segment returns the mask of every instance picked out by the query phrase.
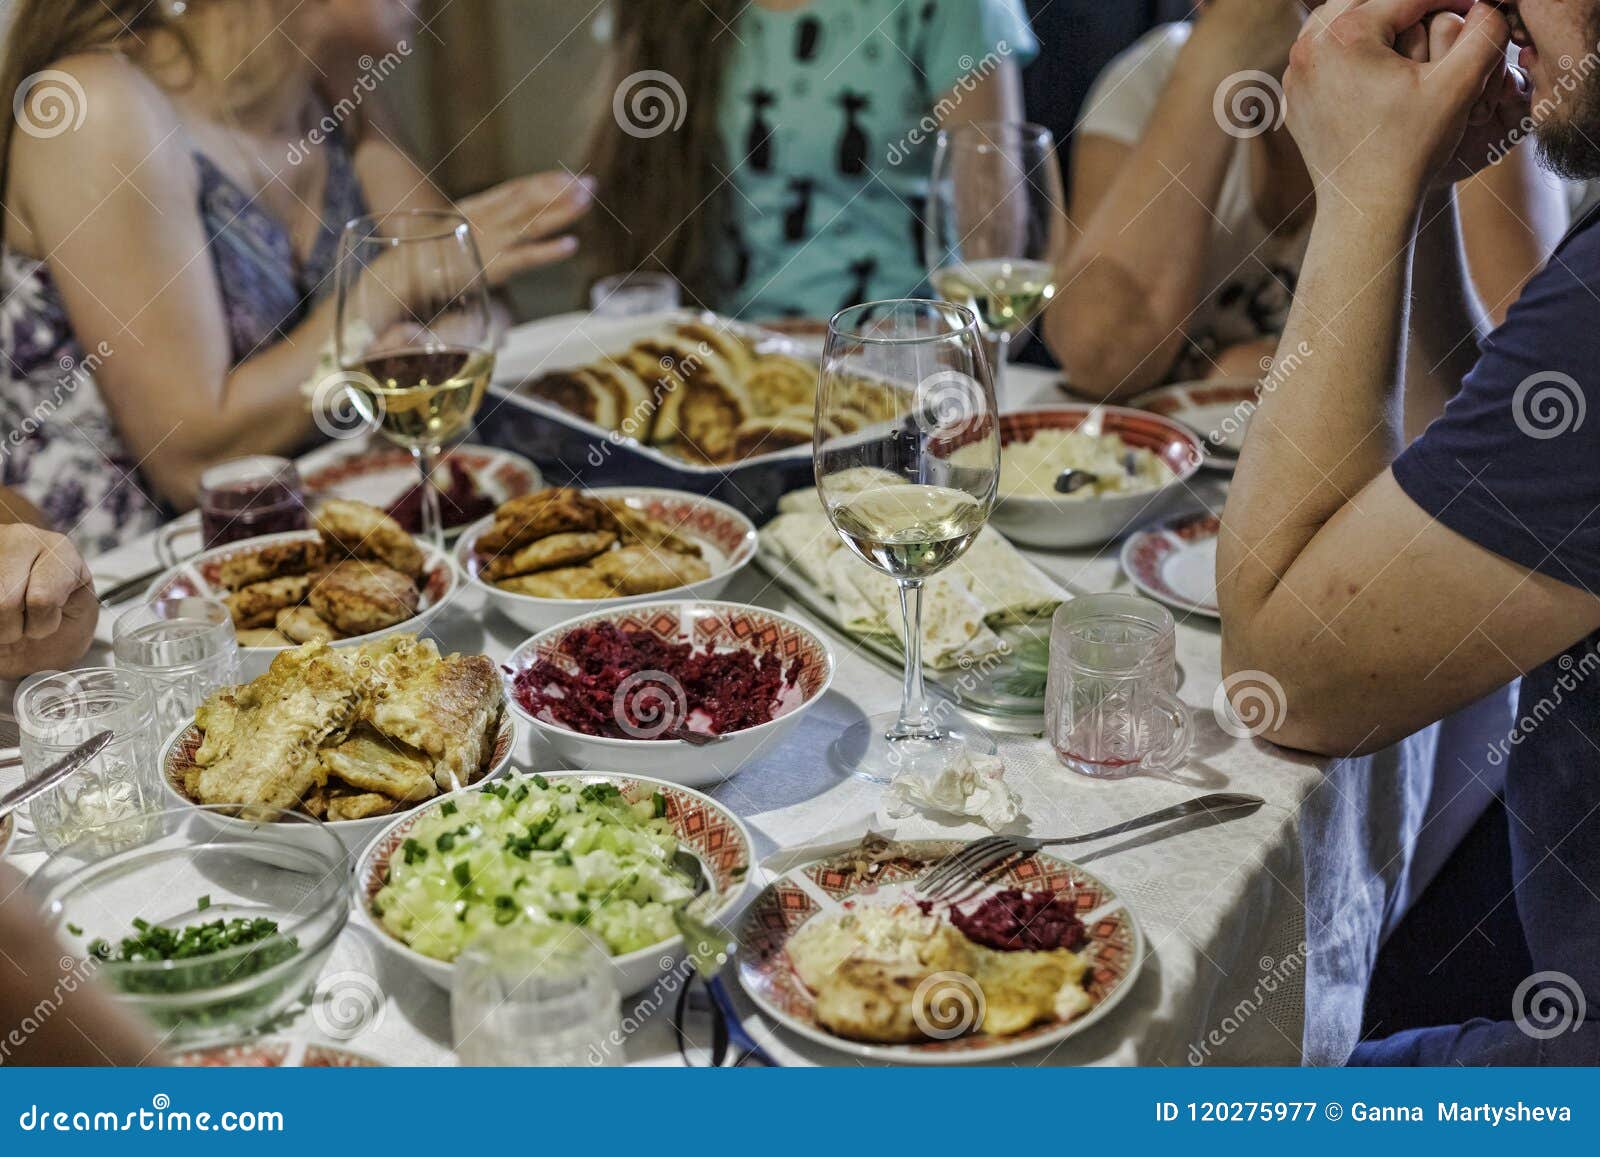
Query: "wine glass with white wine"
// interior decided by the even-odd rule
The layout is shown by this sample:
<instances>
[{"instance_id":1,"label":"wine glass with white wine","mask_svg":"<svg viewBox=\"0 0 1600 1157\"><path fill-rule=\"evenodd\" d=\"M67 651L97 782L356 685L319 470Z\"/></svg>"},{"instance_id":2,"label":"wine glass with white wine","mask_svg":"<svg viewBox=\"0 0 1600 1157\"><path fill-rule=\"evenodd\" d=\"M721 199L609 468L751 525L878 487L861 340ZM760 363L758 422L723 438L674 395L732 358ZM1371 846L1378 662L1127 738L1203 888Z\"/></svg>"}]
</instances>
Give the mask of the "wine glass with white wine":
<instances>
[{"instance_id":1,"label":"wine glass with white wine","mask_svg":"<svg viewBox=\"0 0 1600 1157\"><path fill-rule=\"evenodd\" d=\"M496 332L483 267L466 218L451 211L401 211L353 219L344 227L339 258L336 345L342 379L358 411L388 439L412 452L422 477L422 536L437 548L443 545L440 506L434 473L444 447L470 430L492 375Z\"/></svg>"},{"instance_id":2,"label":"wine glass with white wine","mask_svg":"<svg viewBox=\"0 0 1600 1157\"><path fill-rule=\"evenodd\" d=\"M870 718L847 729L832 748L835 764L865 778L885 783L903 772L930 778L966 753L993 754L994 742L984 731L935 715L927 701L922 662L924 585L965 553L985 526L995 501L1000 461L998 414L990 368L976 316L967 308L942 301L900 300L864 304L840 312L830 321L817 400L814 464L818 491L832 525L854 555L898 584L905 662L901 710Z\"/></svg>"},{"instance_id":3,"label":"wine glass with white wine","mask_svg":"<svg viewBox=\"0 0 1600 1157\"><path fill-rule=\"evenodd\" d=\"M1061 178L1053 134L1041 125L1015 122L975 122L940 132L935 152L924 238L925 257L933 287L940 297L974 310L987 339L997 387L1001 390L1012 341L1042 313L1057 291L1057 261L1065 236L1065 212Z\"/></svg>"}]
</instances>

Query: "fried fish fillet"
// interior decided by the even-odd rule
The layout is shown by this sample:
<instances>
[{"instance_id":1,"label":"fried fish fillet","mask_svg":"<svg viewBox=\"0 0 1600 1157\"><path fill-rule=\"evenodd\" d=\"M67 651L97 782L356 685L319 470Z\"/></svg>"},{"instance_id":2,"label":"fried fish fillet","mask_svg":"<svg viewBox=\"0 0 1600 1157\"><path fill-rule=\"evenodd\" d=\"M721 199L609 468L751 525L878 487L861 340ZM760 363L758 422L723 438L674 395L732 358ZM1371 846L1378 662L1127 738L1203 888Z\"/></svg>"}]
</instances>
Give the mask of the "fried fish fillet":
<instances>
[{"instance_id":1,"label":"fried fish fillet","mask_svg":"<svg viewBox=\"0 0 1600 1157\"><path fill-rule=\"evenodd\" d=\"M477 539L476 548L482 555L493 556L509 554L533 541L555 534L578 531L616 530L615 520L608 509L597 501L569 488L548 488L511 499L497 509L492 526Z\"/></svg>"},{"instance_id":2,"label":"fried fish fillet","mask_svg":"<svg viewBox=\"0 0 1600 1157\"><path fill-rule=\"evenodd\" d=\"M412 578L382 563L351 559L340 563L321 574L311 583L307 598L312 610L335 629L347 635L360 635L392 626L415 615L419 606L419 595Z\"/></svg>"},{"instance_id":3,"label":"fried fish fillet","mask_svg":"<svg viewBox=\"0 0 1600 1157\"><path fill-rule=\"evenodd\" d=\"M304 605L282 609L276 615L277 632L296 643L329 642L339 637L339 633L312 609Z\"/></svg>"},{"instance_id":4,"label":"fried fish fillet","mask_svg":"<svg viewBox=\"0 0 1600 1157\"><path fill-rule=\"evenodd\" d=\"M325 558L324 544L315 538L295 541L272 543L255 550L242 553L225 560L220 567L218 580L232 592L252 584L291 575L303 575L323 565Z\"/></svg>"},{"instance_id":5,"label":"fried fish fillet","mask_svg":"<svg viewBox=\"0 0 1600 1157\"><path fill-rule=\"evenodd\" d=\"M224 597L223 601L230 611L236 628L248 629L273 627L279 610L297 605L305 600L312 581L310 575L292 575L250 584Z\"/></svg>"},{"instance_id":6,"label":"fried fish fillet","mask_svg":"<svg viewBox=\"0 0 1600 1157\"><path fill-rule=\"evenodd\" d=\"M324 644L311 644L277 655L265 675L234 691L234 711L207 713L213 727L226 727L229 734L216 740L225 753L202 769L197 786L200 803L256 805L290 809L325 778L317 749L332 737L344 734L353 723L362 701L363 682L355 666Z\"/></svg>"},{"instance_id":7,"label":"fried fish fillet","mask_svg":"<svg viewBox=\"0 0 1600 1157\"><path fill-rule=\"evenodd\" d=\"M441 657L436 644L432 640L402 633L367 642L354 649L351 658L369 678L369 696L377 697L386 694L389 688L407 683L419 677L438 663Z\"/></svg>"},{"instance_id":8,"label":"fried fish fillet","mask_svg":"<svg viewBox=\"0 0 1600 1157\"><path fill-rule=\"evenodd\" d=\"M392 814L398 806L396 801L378 793L330 794L327 799L326 819L330 821L357 820Z\"/></svg>"},{"instance_id":9,"label":"fried fish fillet","mask_svg":"<svg viewBox=\"0 0 1600 1157\"><path fill-rule=\"evenodd\" d=\"M655 593L698 582L710 577L711 572L708 564L700 558L664 550L656 551L640 544L605 553L593 561L589 566L601 579L610 583L619 594L636 595Z\"/></svg>"},{"instance_id":10,"label":"fried fish fillet","mask_svg":"<svg viewBox=\"0 0 1600 1157\"><path fill-rule=\"evenodd\" d=\"M330 499L322 504L315 514L315 527L322 535L332 554L379 562L414 580L424 574L425 556L415 539L384 511L368 504L352 500Z\"/></svg>"},{"instance_id":11,"label":"fried fish fillet","mask_svg":"<svg viewBox=\"0 0 1600 1157\"><path fill-rule=\"evenodd\" d=\"M613 597L618 593L611 584L596 574L592 566L565 568L503 579L494 584L501 589L513 593L548 599L603 599Z\"/></svg>"},{"instance_id":12,"label":"fried fish fillet","mask_svg":"<svg viewBox=\"0 0 1600 1157\"><path fill-rule=\"evenodd\" d=\"M419 750L434 759L434 780L443 791L470 783L492 756L503 708L503 687L494 663L485 656L452 654L408 681L391 686L384 695L374 695L367 706L366 717L380 734Z\"/></svg>"},{"instance_id":13,"label":"fried fish fillet","mask_svg":"<svg viewBox=\"0 0 1600 1157\"><path fill-rule=\"evenodd\" d=\"M633 508L622 498L608 498L602 500L622 528L622 535L625 545L642 545L653 548L662 548L677 553L698 557L703 553L700 545L680 532L677 528Z\"/></svg>"},{"instance_id":14,"label":"fried fish fillet","mask_svg":"<svg viewBox=\"0 0 1600 1157\"><path fill-rule=\"evenodd\" d=\"M613 546L618 540L617 533L607 530L598 531L560 532L531 542L512 553L493 556L482 570L483 577L489 581L583 563Z\"/></svg>"},{"instance_id":15,"label":"fried fish fillet","mask_svg":"<svg viewBox=\"0 0 1600 1157\"><path fill-rule=\"evenodd\" d=\"M321 750L321 761L327 773L361 792L376 793L396 801L415 802L427 799L437 794L431 759L378 733L368 724L359 725L341 744Z\"/></svg>"}]
</instances>

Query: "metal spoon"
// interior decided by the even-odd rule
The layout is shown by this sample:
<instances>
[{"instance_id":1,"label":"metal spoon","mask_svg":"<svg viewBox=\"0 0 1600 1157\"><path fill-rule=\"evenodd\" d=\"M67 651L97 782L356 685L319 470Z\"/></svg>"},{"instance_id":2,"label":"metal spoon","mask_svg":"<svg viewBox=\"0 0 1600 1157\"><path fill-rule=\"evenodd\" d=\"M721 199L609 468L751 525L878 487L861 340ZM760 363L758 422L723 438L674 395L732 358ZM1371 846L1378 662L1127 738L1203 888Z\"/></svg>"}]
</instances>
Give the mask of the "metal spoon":
<instances>
[{"instance_id":1,"label":"metal spoon","mask_svg":"<svg viewBox=\"0 0 1600 1157\"><path fill-rule=\"evenodd\" d=\"M110 730L99 733L75 748L38 775L0 796L0 819L27 801L59 783L101 752L115 738Z\"/></svg>"},{"instance_id":2,"label":"metal spoon","mask_svg":"<svg viewBox=\"0 0 1600 1157\"><path fill-rule=\"evenodd\" d=\"M1064 468L1054 481L1054 488L1057 492L1066 495L1071 494L1088 486L1095 485L1100 482L1099 476L1085 471L1073 468Z\"/></svg>"}]
</instances>

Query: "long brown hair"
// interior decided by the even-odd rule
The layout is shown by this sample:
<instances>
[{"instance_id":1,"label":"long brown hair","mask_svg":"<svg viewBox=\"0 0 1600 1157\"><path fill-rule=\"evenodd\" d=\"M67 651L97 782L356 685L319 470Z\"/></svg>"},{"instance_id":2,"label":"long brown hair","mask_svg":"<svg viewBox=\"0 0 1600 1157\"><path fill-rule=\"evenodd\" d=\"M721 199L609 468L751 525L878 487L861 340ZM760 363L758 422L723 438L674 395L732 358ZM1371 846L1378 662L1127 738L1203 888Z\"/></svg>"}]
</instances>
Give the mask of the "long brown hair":
<instances>
[{"instance_id":1,"label":"long brown hair","mask_svg":"<svg viewBox=\"0 0 1600 1157\"><path fill-rule=\"evenodd\" d=\"M728 61L737 41L731 30L748 0L614 0L613 68L589 151L587 169L598 181L597 197L605 208L590 214L585 230L587 247L605 273L652 269L672 273L696 301L713 304L730 289L728 271L718 255L726 251L731 202L726 182L733 166L722 145L717 118ZM639 100L640 119L660 113L674 121L681 110L683 125L653 134L628 130L630 96ZM638 76L648 72L665 73L682 91L681 99L667 82ZM648 113L643 112L652 87L660 98Z\"/></svg>"}]
</instances>

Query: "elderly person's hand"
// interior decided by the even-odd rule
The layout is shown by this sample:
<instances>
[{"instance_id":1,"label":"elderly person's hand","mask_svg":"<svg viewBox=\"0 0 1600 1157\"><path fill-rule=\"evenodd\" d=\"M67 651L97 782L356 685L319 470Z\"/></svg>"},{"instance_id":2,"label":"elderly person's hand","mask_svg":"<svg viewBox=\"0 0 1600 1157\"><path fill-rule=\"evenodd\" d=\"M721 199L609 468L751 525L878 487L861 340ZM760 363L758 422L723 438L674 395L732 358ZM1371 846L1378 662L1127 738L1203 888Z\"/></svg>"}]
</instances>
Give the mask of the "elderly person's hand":
<instances>
[{"instance_id":1,"label":"elderly person's hand","mask_svg":"<svg viewBox=\"0 0 1600 1157\"><path fill-rule=\"evenodd\" d=\"M93 638L99 607L88 568L72 543L65 536L23 523L0 524L0 678L20 678L37 671L65 667L82 656Z\"/></svg>"},{"instance_id":2,"label":"elderly person's hand","mask_svg":"<svg viewBox=\"0 0 1600 1157\"><path fill-rule=\"evenodd\" d=\"M1317 185L1319 207L1349 206L1362 213L1374 208L1413 211L1430 185L1461 179L1490 160L1489 140L1503 133L1525 113L1527 101L1505 59L1511 31L1505 17L1493 7L1468 0L1331 0L1313 14L1293 48L1285 80L1289 126Z\"/></svg>"}]
</instances>

